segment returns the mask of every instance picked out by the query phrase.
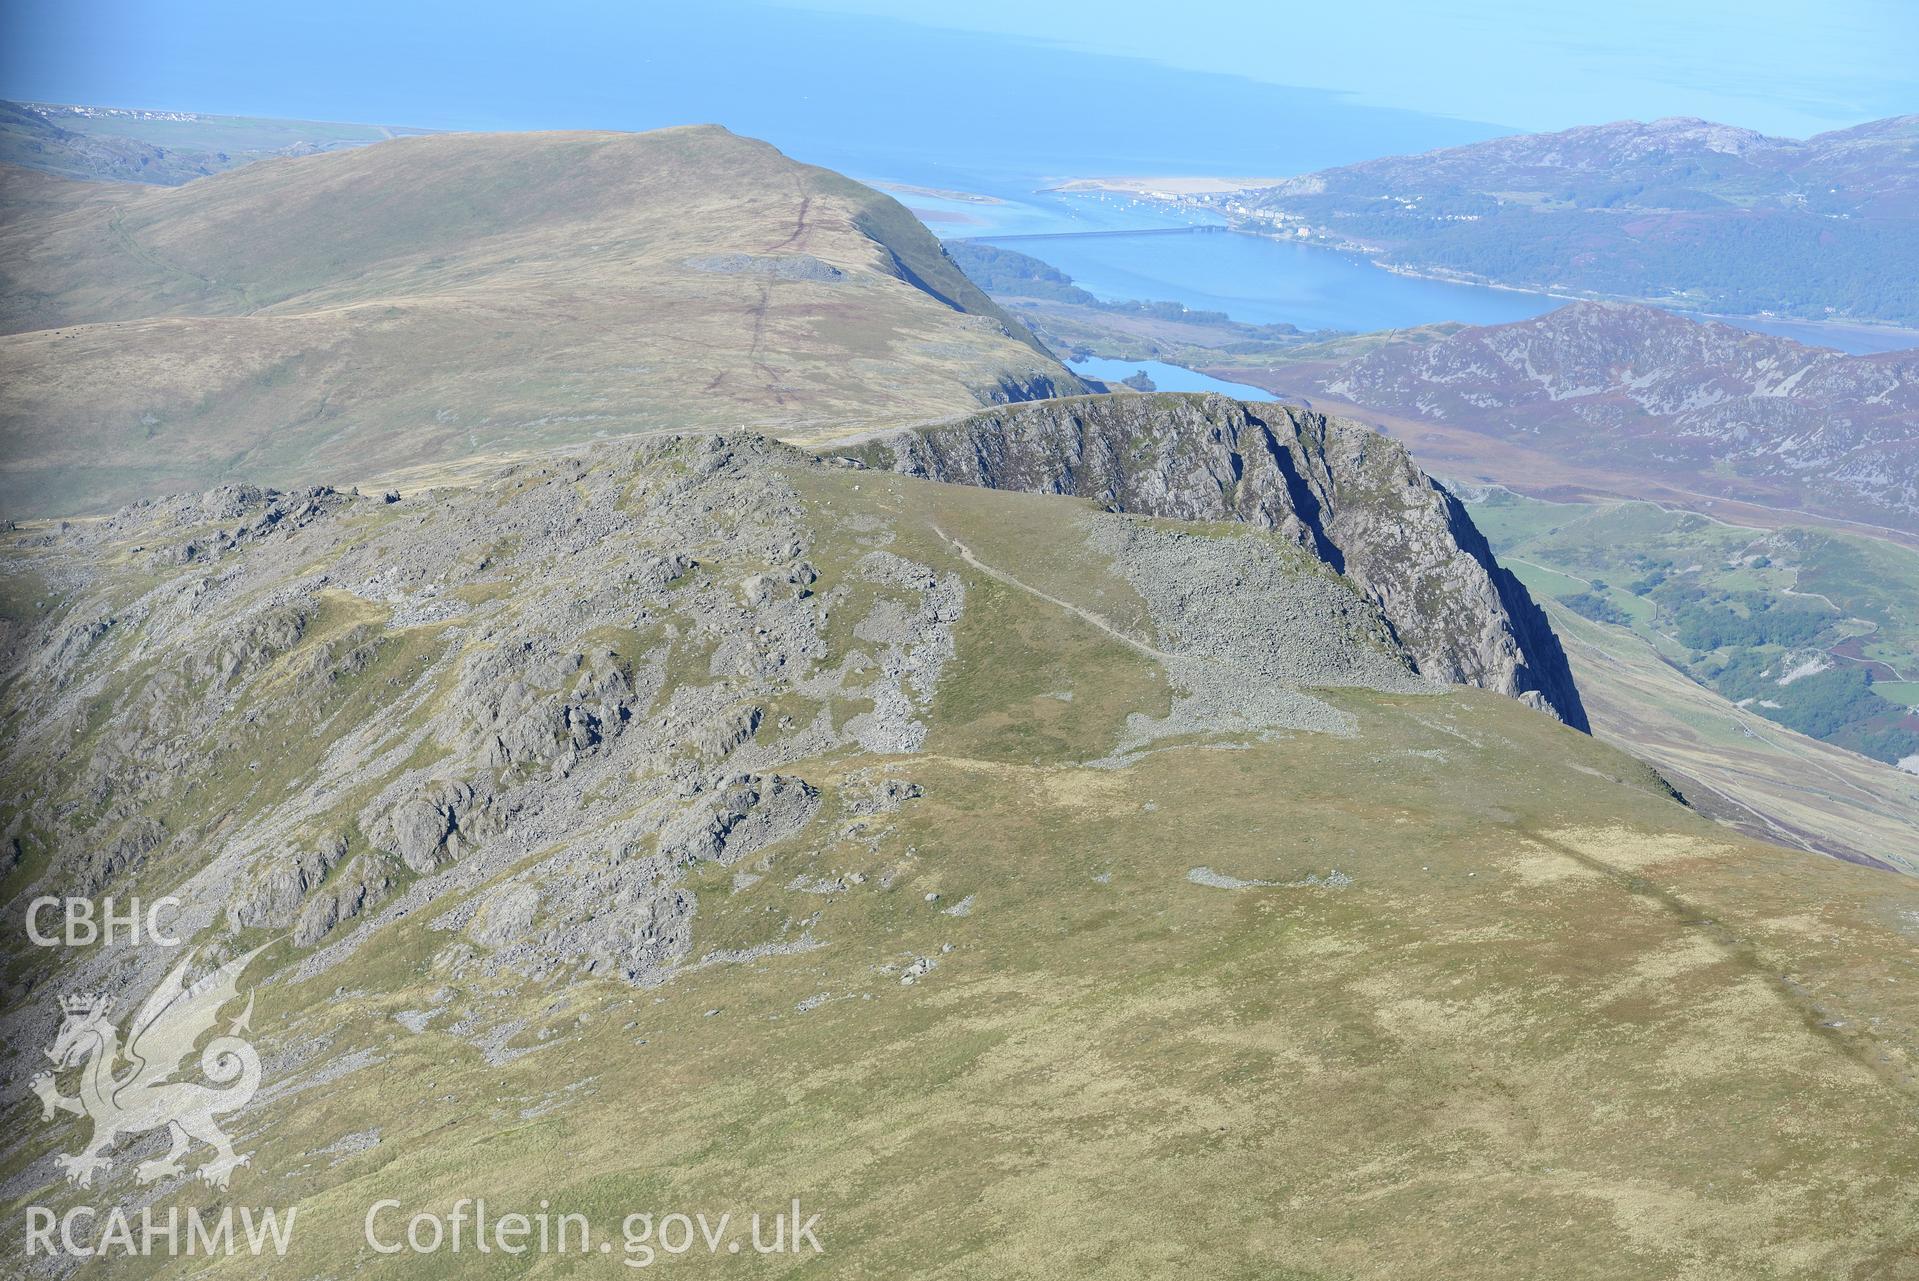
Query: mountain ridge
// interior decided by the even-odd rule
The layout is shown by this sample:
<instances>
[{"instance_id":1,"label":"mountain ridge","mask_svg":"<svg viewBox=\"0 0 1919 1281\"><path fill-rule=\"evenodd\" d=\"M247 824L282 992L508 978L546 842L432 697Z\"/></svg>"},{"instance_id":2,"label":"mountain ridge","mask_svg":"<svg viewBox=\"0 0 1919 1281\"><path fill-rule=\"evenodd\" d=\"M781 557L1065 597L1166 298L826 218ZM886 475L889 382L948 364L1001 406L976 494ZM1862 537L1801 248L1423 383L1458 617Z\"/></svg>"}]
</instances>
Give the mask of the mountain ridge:
<instances>
[{"instance_id":1,"label":"mountain ridge","mask_svg":"<svg viewBox=\"0 0 1919 1281\"><path fill-rule=\"evenodd\" d=\"M833 1272L878 1277L1299 1276L1903 1277L1918 1254L1919 877L1754 842L1690 809L1654 768L1592 736L1560 643L1459 503L1390 438L1314 410L1157 393L983 403L1077 384L977 298L900 206L742 141L699 131L638 139L430 140L261 166L138 198L48 183L0 214L0 249L26 243L8 305L68 322L0 339L9 433L31 426L34 449L89 449L132 501L97 519L0 522L0 922L20 936L43 897L171 896L178 951L112 932L89 948L24 948L0 974L0 1161L15 1214L286 1206L301 1222L274 1275L409 1272L372 1240L373 1222L468 1226L537 1204L631 1267L673 1254L664 1224L779 1210L812 1214ZM47 1106L102 1059L48 1058L80 991L135 1012L181 960L251 960L244 1031L260 1070L227 1170L125 1144L86 1159L88 1118ZM44 1271L259 1273L242 1254L49 1260ZM160 496L163 455L219 450L215 481ZM589 1271L579 1254L488 1251L482 1270ZM400 468L411 483L361 491L326 479ZM101 400L96 385L174 394L165 404ZM400 154L410 184L364 182ZM688 1275L738 1271L716 1247ZM77 261L104 231L113 261ZM425 1266L472 1270L452 1247Z\"/></svg>"},{"instance_id":2,"label":"mountain ridge","mask_svg":"<svg viewBox=\"0 0 1919 1281\"><path fill-rule=\"evenodd\" d=\"M103 510L140 495L227 482L355 482L427 461L514 454L622 433L757 423L803 437L1085 387L956 269L927 231L891 198L710 125L642 134L430 135L302 158L268 160L173 188L39 181L22 185L0 228L0 419L9 447L0 464L0 505L16 516Z\"/></svg>"},{"instance_id":3,"label":"mountain ridge","mask_svg":"<svg viewBox=\"0 0 1919 1281\"><path fill-rule=\"evenodd\" d=\"M1919 1169L1912 1140L1917 879L1749 842L1680 807L1645 765L1488 690L1435 688L1389 660L1367 604L1286 538L1242 522L1187 523L1097 511L1087 502L838 466L734 432L618 441L504 467L470 485L401 496L229 488L141 504L106 520L1 532L0 759L9 923L40 893L177 894L170 930L209 957L258 955L252 1032L267 1079L245 1116L248 1163L224 1192L187 1177L139 1185L140 1161L118 1159L79 1190L54 1161L85 1142L84 1121L35 1122L38 1099L17 1088L3 1135L12 1197L62 1213L77 1203L298 1204L301 1229L275 1273L326 1276L363 1251L370 1203L577 1206L607 1235L634 1205L785 1206L802 1197L837 1268L890 1277L927 1272L926 1231L950 1217L990 1215L993 1230L940 1258L938 1276L1161 1274L1170 1242L1203 1275L1469 1275L1515 1281L1551 1271L1665 1278L1679 1258L1706 1275L1866 1276L1910 1258ZM87 950L34 949L8 977L0 1066L16 1082L42 1071L65 991L97 991L134 1010L176 957L120 938ZM1164 1217L1086 1213L1118 1196ZM255 1275L246 1256L206 1260L215 1275ZM1275 1187L1313 1210L1273 1215ZM484 1183L464 1147L486 1135ZM1614 1213L1653 1200L1683 1214Z\"/></svg>"}]
</instances>

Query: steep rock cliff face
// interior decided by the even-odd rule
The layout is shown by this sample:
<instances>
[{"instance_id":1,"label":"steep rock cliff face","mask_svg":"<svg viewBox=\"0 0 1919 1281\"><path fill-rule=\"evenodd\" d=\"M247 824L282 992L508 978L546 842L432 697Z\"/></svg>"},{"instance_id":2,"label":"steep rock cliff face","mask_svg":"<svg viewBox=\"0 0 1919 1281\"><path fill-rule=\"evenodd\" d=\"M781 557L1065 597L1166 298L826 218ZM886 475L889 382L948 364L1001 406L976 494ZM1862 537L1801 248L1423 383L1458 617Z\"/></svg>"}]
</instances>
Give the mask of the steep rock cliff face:
<instances>
[{"instance_id":1,"label":"steep rock cliff face","mask_svg":"<svg viewBox=\"0 0 1919 1281\"><path fill-rule=\"evenodd\" d=\"M1187 520L1232 519L1275 530L1310 548L1374 599L1422 674L1434 679L1494 689L1548 712L1584 731L1588 720L1559 642L1523 585L1500 565L1458 501L1416 467L1402 446L1360 423L1278 405L1254 405L1214 395L1091 396L1016 405L877 439L845 451L867 464L954 483L1083 497L1114 510Z\"/></svg>"}]
</instances>

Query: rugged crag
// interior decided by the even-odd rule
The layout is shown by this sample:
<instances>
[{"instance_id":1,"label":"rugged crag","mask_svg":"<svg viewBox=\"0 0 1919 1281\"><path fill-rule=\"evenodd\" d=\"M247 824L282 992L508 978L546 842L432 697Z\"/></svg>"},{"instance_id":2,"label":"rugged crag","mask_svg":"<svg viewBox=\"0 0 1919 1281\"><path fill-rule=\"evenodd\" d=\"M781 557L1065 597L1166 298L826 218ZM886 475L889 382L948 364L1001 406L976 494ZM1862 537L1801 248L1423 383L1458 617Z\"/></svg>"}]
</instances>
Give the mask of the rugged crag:
<instances>
[{"instance_id":1,"label":"rugged crag","mask_svg":"<svg viewBox=\"0 0 1919 1281\"><path fill-rule=\"evenodd\" d=\"M946 424L900 432L845 451L865 463L948 482L1087 498L1114 510L1192 521L1233 519L1283 533L1356 583L1375 603L1422 674L1434 680L1485 687L1521 699L1584 731L1588 721L1560 644L1524 587L1500 565L1455 498L1416 468L1404 447L1359 423L1282 406L1253 405L1213 395L1154 395L1076 398L989 411Z\"/></svg>"},{"instance_id":2,"label":"rugged crag","mask_svg":"<svg viewBox=\"0 0 1919 1281\"><path fill-rule=\"evenodd\" d=\"M967 599L958 575L895 551L883 531L834 547L807 484L859 493L859 475L757 436L667 437L503 472L485 485L405 497L235 487L134 505L103 521L12 535L10 563L31 573L42 607L0 636L8 746L0 761L17 799L5 837L63 884L97 895L132 877L179 876L191 887L188 927L285 931L316 973L369 918L394 919L518 869L459 915L492 965L539 977L573 968L655 985L691 960L689 868L730 864L805 827L823 804L816 788L779 770L829 752L917 753ZM1202 537L1065 509L1059 527L1121 581L1136 583L1174 693L1163 717L1138 716L1110 745L1117 759L1170 736L1352 728L1308 686L1430 693L1378 612L1317 559L1251 533ZM1223 612L1194 597L1250 584L1243 607ZM792 922L777 944L798 946L806 925Z\"/></svg>"}]
</instances>

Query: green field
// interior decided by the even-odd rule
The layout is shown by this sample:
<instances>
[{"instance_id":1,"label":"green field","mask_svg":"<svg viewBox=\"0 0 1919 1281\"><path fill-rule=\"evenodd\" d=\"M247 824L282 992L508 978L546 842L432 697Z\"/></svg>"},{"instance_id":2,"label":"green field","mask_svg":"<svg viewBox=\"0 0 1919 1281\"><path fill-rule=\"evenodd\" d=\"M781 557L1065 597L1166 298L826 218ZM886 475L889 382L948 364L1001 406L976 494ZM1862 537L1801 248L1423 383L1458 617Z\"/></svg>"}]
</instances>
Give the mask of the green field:
<instances>
[{"instance_id":1,"label":"green field","mask_svg":"<svg viewBox=\"0 0 1919 1281\"><path fill-rule=\"evenodd\" d=\"M1904 681L1900 682L1883 681L1874 683L1873 689L1878 695L1903 706L1919 708L1919 681Z\"/></svg>"},{"instance_id":2,"label":"green field","mask_svg":"<svg viewBox=\"0 0 1919 1281\"><path fill-rule=\"evenodd\" d=\"M1500 556L1534 591L1594 622L1627 629L1695 679L1754 712L1815 738L1891 763L1919 751L1919 726L1903 722L1912 675L1919 674L1919 554L1882 541L1806 527L1758 531L1644 503L1553 504L1492 489L1468 505Z\"/></svg>"}]
</instances>

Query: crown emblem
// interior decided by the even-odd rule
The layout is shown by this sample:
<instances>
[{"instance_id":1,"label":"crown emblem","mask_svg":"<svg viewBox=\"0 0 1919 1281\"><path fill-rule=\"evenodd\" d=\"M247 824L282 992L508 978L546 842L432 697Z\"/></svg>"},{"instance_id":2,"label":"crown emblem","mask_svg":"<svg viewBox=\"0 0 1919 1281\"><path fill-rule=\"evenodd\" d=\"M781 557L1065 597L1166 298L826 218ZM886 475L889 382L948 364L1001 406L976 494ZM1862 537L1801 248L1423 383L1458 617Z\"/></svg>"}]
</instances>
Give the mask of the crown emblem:
<instances>
[{"instance_id":1,"label":"crown emblem","mask_svg":"<svg viewBox=\"0 0 1919 1281\"><path fill-rule=\"evenodd\" d=\"M109 1000L103 994L76 994L62 998L62 1006L65 1014L90 1017L102 1013L108 1008Z\"/></svg>"}]
</instances>

